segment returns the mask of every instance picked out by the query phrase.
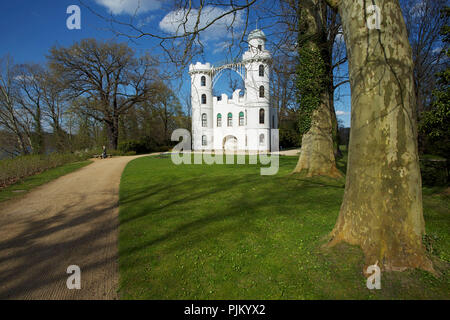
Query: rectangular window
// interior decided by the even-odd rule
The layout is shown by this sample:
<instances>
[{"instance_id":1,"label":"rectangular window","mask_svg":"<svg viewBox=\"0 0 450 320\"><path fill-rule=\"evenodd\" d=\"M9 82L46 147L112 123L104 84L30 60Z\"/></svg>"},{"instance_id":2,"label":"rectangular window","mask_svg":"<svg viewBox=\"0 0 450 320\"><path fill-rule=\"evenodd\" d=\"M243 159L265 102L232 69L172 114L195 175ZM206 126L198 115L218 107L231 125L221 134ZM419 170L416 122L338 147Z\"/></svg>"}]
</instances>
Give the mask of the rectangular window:
<instances>
[{"instance_id":1,"label":"rectangular window","mask_svg":"<svg viewBox=\"0 0 450 320\"><path fill-rule=\"evenodd\" d=\"M207 127L207 116L204 112L204 114L202 114L202 127Z\"/></svg>"},{"instance_id":2,"label":"rectangular window","mask_svg":"<svg viewBox=\"0 0 450 320\"><path fill-rule=\"evenodd\" d=\"M239 115L239 126L244 126L244 112L240 112Z\"/></svg>"}]
</instances>

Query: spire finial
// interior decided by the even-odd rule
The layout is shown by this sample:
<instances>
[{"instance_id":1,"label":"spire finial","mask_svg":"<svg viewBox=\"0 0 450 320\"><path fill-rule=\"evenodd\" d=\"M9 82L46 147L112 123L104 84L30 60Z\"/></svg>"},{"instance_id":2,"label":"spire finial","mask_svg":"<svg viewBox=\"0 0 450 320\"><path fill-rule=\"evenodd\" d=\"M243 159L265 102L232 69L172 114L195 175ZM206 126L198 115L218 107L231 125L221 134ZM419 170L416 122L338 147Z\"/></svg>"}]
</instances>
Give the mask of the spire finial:
<instances>
[{"instance_id":1,"label":"spire finial","mask_svg":"<svg viewBox=\"0 0 450 320\"><path fill-rule=\"evenodd\" d=\"M257 17L256 20L256 29L258 29L258 25L259 17Z\"/></svg>"}]
</instances>

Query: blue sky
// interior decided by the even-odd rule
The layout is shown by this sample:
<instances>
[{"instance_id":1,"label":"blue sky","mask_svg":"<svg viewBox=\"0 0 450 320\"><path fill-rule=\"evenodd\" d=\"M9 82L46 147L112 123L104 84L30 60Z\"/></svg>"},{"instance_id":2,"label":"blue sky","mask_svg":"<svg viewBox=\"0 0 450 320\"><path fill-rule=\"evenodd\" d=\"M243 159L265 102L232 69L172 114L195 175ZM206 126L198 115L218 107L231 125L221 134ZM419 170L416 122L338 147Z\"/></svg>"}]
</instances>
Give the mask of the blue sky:
<instances>
[{"instance_id":1,"label":"blue sky","mask_svg":"<svg viewBox=\"0 0 450 320\"><path fill-rule=\"evenodd\" d=\"M0 13L0 26L2 33L0 51L0 57L9 54L15 63L36 63L43 64L50 48L55 45L68 46L84 38L113 39L118 36L111 31L111 25L104 19L100 18L77 0L17 0L13 1L3 1ZM172 11L167 1L153 0L83 0L95 12L107 18L113 18L122 21L132 21L134 25L140 26L143 30L160 34L168 34L175 31L176 26L173 22L176 12ZM222 25L218 24L201 35L205 45L204 55L195 60L206 61L216 64L225 59L224 49L231 40L230 34L225 31L226 20ZM118 37L117 41L127 41L138 53L147 50L155 54L161 54L160 47L155 39L147 37L134 41L124 37ZM350 126L350 106L349 89L346 85L341 91L341 98L336 104L337 113L346 126ZM66 12L68 6L73 4L81 6L81 30L69 30L66 26L66 21L69 16ZM188 85L189 81L186 69L181 80L182 85L177 90L182 101L188 95L189 89ZM242 33L243 19L238 16L236 27L236 34ZM230 93L226 85L219 85L215 91ZM251 12L250 19L250 31L256 23L255 15ZM265 24L270 24L268 20L261 19L258 26L264 30ZM219 8L210 8L209 14L213 16L218 14Z\"/></svg>"}]
</instances>

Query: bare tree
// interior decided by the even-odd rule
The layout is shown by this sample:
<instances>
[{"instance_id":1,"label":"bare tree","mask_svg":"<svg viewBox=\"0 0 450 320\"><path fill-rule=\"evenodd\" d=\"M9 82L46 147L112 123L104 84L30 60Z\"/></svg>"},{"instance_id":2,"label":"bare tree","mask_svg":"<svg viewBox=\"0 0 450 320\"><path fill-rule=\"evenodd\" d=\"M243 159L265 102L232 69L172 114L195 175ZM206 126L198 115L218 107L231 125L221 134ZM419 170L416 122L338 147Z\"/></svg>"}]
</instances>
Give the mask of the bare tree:
<instances>
[{"instance_id":1,"label":"bare tree","mask_svg":"<svg viewBox=\"0 0 450 320\"><path fill-rule=\"evenodd\" d=\"M401 2L408 32L408 37L411 45L414 65L414 75L415 91L417 103L417 109L418 117L424 111L430 102L432 90L435 86L435 75L443 68L445 53L442 49L442 41L440 31L446 23L448 19L445 15L441 14L441 10L445 7L447 1L443 0L405 0Z\"/></svg>"},{"instance_id":2,"label":"bare tree","mask_svg":"<svg viewBox=\"0 0 450 320\"><path fill-rule=\"evenodd\" d=\"M160 120L162 124L163 130L163 135L164 143L168 144L170 140L169 133L171 131L174 129L174 121L175 117L181 114L181 105L178 99L170 88L162 81L157 81L152 86L152 90L153 94L149 102L153 108L155 114Z\"/></svg>"},{"instance_id":3,"label":"bare tree","mask_svg":"<svg viewBox=\"0 0 450 320\"><path fill-rule=\"evenodd\" d=\"M68 48L52 48L49 57L51 69L64 80L64 84L70 91L73 97L81 96L86 98L84 105L78 105L81 111L97 120L105 123L108 129L108 136L111 149L117 149L119 134L119 117L135 104L145 101L151 93L150 86L153 80L157 78L156 61L148 55L136 58L132 49L128 45L111 42L102 42L92 39L87 39L75 44Z\"/></svg>"},{"instance_id":4,"label":"bare tree","mask_svg":"<svg viewBox=\"0 0 450 320\"><path fill-rule=\"evenodd\" d=\"M278 114L278 118L281 122L288 114L288 109L296 109L297 106L295 92L295 79L296 57L291 57L287 55L279 55L273 59L274 61L272 65L271 88L271 102L273 107L277 108Z\"/></svg>"},{"instance_id":5,"label":"bare tree","mask_svg":"<svg viewBox=\"0 0 450 320\"><path fill-rule=\"evenodd\" d=\"M248 24L250 7L255 6L259 0L202 0L195 3L191 1L181 0L175 0L164 3L168 9L174 10L174 21L171 22L176 26L176 30L170 33L159 30L144 28L134 19L122 20L116 17L102 15L93 9L89 4L82 0L79 0L81 4L100 18L107 22L112 32L118 36L123 36L133 40L148 37L157 39L160 47L164 52L169 61L181 70L195 57L201 55L204 51L204 31L219 23L226 23L227 33L231 34L232 43L230 45L243 43ZM239 21L244 21L244 30L238 34L235 33L235 28ZM216 7L223 10L212 12ZM136 13L140 10L137 6Z\"/></svg>"},{"instance_id":6,"label":"bare tree","mask_svg":"<svg viewBox=\"0 0 450 320\"><path fill-rule=\"evenodd\" d=\"M48 70L45 70L42 75L42 79L41 83L42 89L42 98L44 118L45 118L52 128L56 144L56 149L63 152L66 148L66 137L67 135L64 129L64 117L67 111L69 98L67 90L61 86L56 76Z\"/></svg>"},{"instance_id":7,"label":"bare tree","mask_svg":"<svg viewBox=\"0 0 450 320\"><path fill-rule=\"evenodd\" d=\"M8 132L14 135L17 142L17 153L24 154L28 154L30 150L31 142L29 138L27 127L28 121L23 115L18 106L19 91L14 81L14 75L10 58L8 56L0 60L0 126ZM15 153L15 151L9 151Z\"/></svg>"},{"instance_id":8,"label":"bare tree","mask_svg":"<svg viewBox=\"0 0 450 320\"><path fill-rule=\"evenodd\" d=\"M29 130L31 138L31 146L33 153L41 154L45 152L44 141L43 118L43 85L44 83L43 76L45 72L43 68L39 65L33 64L23 64L15 66L15 79L19 92L17 101L25 112L27 112L32 121L32 125Z\"/></svg>"},{"instance_id":9,"label":"bare tree","mask_svg":"<svg viewBox=\"0 0 450 320\"><path fill-rule=\"evenodd\" d=\"M436 74L450 64L445 54L445 50L442 50L443 45L440 31L448 21L448 17L440 12L448 2L444 0L405 0L401 2L413 55L415 92L417 104L417 116L419 120L422 118L422 113L430 107L433 91L436 87ZM419 145L419 151L423 152L426 147L427 138L419 131L418 139Z\"/></svg>"}]
</instances>

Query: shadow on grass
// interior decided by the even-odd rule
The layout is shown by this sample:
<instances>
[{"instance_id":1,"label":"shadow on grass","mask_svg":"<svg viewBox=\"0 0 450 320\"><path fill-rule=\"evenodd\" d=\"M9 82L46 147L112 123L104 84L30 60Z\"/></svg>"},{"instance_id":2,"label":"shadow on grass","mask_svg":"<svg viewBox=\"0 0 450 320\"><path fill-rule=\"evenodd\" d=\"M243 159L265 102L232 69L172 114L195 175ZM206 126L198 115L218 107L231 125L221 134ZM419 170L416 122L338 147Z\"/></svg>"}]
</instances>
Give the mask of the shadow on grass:
<instances>
[{"instance_id":1,"label":"shadow on grass","mask_svg":"<svg viewBox=\"0 0 450 320\"><path fill-rule=\"evenodd\" d=\"M324 298L394 298L397 291L405 287L392 285L390 290L376 296L367 291L362 274L363 258L361 249L345 246L325 253L318 251L322 238L331 231L336 221L344 190L342 182L300 178L289 174L292 168L284 167L281 174L269 177L261 177L256 167L245 166L237 167L217 166L179 167L171 166L169 161L161 159L150 162L138 160L125 171L121 188L119 264L122 278L121 291L126 297L167 298L181 298L177 290L191 288L187 297L234 298L274 298L271 292L285 292L280 296ZM228 276L238 282L233 290L226 282L215 287L222 296L211 296L202 291ZM246 288L238 284L253 281L261 286L259 290L247 295ZM152 286L153 290L146 290L144 285L136 284L136 277L154 279L146 286ZM410 294L404 290L401 297L428 296L421 291L415 291ZM296 283L298 289L283 288L283 281ZM239 255L240 249L250 256L255 256L254 262ZM189 272L179 269L181 263L191 267ZM279 278L281 282L274 284L268 279L259 277ZM179 278L186 274L193 277L184 282ZM416 290L424 280L419 278L414 285ZM280 165L295 166L295 161L289 161ZM240 274L243 267L255 272ZM165 291L166 286L172 286L170 293ZM439 291L446 285L438 283ZM429 296L443 296L435 292ZM147 167L152 168L145 177ZM305 271L299 274L299 266ZM201 264L203 269L194 269Z\"/></svg>"}]
</instances>

